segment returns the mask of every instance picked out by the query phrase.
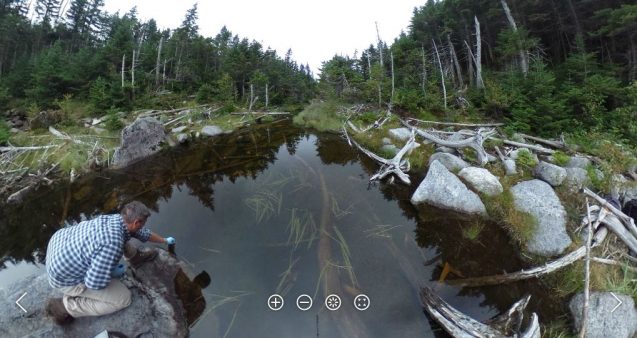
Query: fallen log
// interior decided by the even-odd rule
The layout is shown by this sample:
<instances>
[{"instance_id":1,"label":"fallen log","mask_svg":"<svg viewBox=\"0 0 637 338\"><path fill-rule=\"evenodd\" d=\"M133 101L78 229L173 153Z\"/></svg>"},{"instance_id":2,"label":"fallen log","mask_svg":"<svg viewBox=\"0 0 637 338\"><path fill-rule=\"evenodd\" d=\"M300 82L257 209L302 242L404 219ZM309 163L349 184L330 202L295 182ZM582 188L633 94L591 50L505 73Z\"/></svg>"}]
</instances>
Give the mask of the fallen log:
<instances>
[{"instance_id":1,"label":"fallen log","mask_svg":"<svg viewBox=\"0 0 637 338\"><path fill-rule=\"evenodd\" d=\"M531 320L529 326L522 332L505 332L480 322L464 314L451 306L434 293L428 286L421 288L421 298L424 307L431 317L435 320L452 336L456 338L485 337L501 337L540 338L540 330L538 318L534 312L531 316ZM527 296L514 304L506 314L511 314L510 319L502 318L500 320L505 322L515 320L517 325L515 326L521 326L522 312L531 296Z\"/></svg>"},{"instance_id":2,"label":"fallen log","mask_svg":"<svg viewBox=\"0 0 637 338\"><path fill-rule=\"evenodd\" d=\"M632 235L637 237L637 227L635 224L633 219L615 207L603 198L593 192L587 188L582 188L582 192L587 195L593 198L598 202L604 207L608 209L620 219L628 229ZM637 238L635 239L637 242Z\"/></svg>"},{"instance_id":3,"label":"fallen log","mask_svg":"<svg viewBox=\"0 0 637 338\"><path fill-rule=\"evenodd\" d=\"M380 180L391 174L393 174L406 184L410 184L411 182L409 177L410 176L403 171L409 171L410 165L408 160L402 160L403 156L415 146L415 135L413 131L411 137L392 159L386 159L379 156L361 146L354 140L350 138L345 127L343 127L343 131L350 145L353 144L361 151L369 157L381 164L381 166L376 174L371 177L369 181Z\"/></svg>"},{"instance_id":4,"label":"fallen log","mask_svg":"<svg viewBox=\"0 0 637 338\"><path fill-rule=\"evenodd\" d=\"M526 270L522 270L512 273L507 273L499 275L486 276L452 280L448 280L448 284L457 286L472 287L504 284L534 278L551 273L567 266L575 262L580 259L585 257L586 253L586 244L577 249L555 260L548 262L543 265ZM604 240L608 233L607 227L599 227L600 222L605 221L605 212L601 211L595 223L599 229L595 234L594 240L591 247L596 247ZM594 224L593 228L597 228Z\"/></svg>"},{"instance_id":5,"label":"fallen log","mask_svg":"<svg viewBox=\"0 0 637 338\"><path fill-rule=\"evenodd\" d=\"M567 149L567 146L561 141L556 141L548 140L533 136L520 133L518 133L522 138L534 141L538 143L540 143L559 149Z\"/></svg>"},{"instance_id":6,"label":"fallen log","mask_svg":"<svg viewBox=\"0 0 637 338\"><path fill-rule=\"evenodd\" d=\"M0 153L4 152L15 151L22 151L37 150L41 150L58 147L58 145L47 145L45 146L12 146L0 147Z\"/></svg>"},{"instance_id":7,"label":"fallen log","mask_svg":"<svg viewBox=\"0 0 637 338\"><path fill-rule=\"evenodd\" d=\"M477 132L466 139L458 141L450 141L442 139L430 133L411 125L405 121L401 120L402 124L413 131L420 136L439 145L454 148L463 148L468 147L473 148L476 152L480 165L485 165L488 161L488 155L484 149L483 144L484 140L491 137L495 133L495 129L489 129L479 128Z\"/></svg>"},{"instance_id":8,"label":"fallen log","mask_svg":"<svg viewBox=\"0 0 637 338\"><path fill-rule=\"evenodd\" d=\"M514 160L504 156L502 152L500 150L498 146L494 146L497 154L499 158L502 162L505 169L505 172L507 176L517 175L516 164Z\"/></svg>"},{"instance_id":9,"label":"fallen log","mask_svg":"<svg viewBox=\"0 0 637 338\"><path fill-rule=\"evenodd\" d=\"M471 127L495 127L502 126L505 124L503 123L483 123L481 124L463 123L441 122L437 121L433 121L421 120L413 118L408 118L408 120L414 121L422 123L441 125L450 126Z\"/></svg>"}]
</instances>

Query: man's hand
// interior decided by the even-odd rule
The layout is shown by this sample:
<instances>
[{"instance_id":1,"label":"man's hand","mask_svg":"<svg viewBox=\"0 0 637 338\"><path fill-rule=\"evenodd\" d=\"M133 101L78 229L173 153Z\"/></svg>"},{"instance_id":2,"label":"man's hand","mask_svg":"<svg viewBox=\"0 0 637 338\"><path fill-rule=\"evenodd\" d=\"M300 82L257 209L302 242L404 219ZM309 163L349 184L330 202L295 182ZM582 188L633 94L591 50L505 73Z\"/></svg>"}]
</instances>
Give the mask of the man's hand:
<instances>
[{"instance_id":1,"label":"man's hand","mask_svg":"<svg viewBox=\"0 0 637 338\"><path fill-rule=\"evenodd\" d=\"M175 238L171 237L166 237L168 238L165 238L166 243L169 245L174 245L176 241L175 242Z\"/></svg>"}]
</instances>

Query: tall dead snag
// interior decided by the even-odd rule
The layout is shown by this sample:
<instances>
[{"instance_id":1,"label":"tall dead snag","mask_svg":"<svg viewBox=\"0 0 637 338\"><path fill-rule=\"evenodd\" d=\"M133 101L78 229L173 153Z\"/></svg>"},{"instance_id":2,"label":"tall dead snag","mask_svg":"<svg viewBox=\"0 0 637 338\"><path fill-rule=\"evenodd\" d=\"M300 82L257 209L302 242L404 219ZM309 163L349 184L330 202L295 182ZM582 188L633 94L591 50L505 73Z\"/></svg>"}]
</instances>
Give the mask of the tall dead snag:
<instances>
[{"instance_id":1,"label":"tall dead snag","mask_svg":"<svg viewBox=\"0 0 637 338\"><path fill-rule=\"evenodd\" d=\"M476 16L474 16L476 36L476 51L475 55L476 75L476 84L479 89L484 88L484 83L482 78L481 55L481 39L480 24Z\"/></svg>"},{"instance_id":2,"label":"tall dead snag","mask_svg":"<svg viewBox=\"0 0 637 338\"><path fill-rule=\"evenodd\" d=\"M460 88L462 87L464 82L463 79L460 65L452 42L451 41L450 36L451 35L447 34L447 40L450 56L452 60L455 69L458 87Z\"/></svg>"},{"instance_id":3,"label":"tall dead snag","mask_svg":"<svg viewBox=\"0 0 637 338\"><path fill-rule=\"evenodd\" d=\"M125 64L126 56L127 55L123 54L122 59L121 76L121 87L124 88L125 84L125 74L124 76L125 70Z\"/></svg>"},{"instance_id":4,"label":"tall dead snag","mask_svg":"<svg viewBox=\"0 0 637 338\"><path fill-rule=\"evenodd\" d=\"M517 41L520 66L522 73L526 76L528 72L528 52L523 49L519 41ZM510 26L513 31L517 33L518 29L510 10L505 0L501 0L501 3Z\"/></svg>"},{"instance_id":5,"label":"tall dead snag","mask_svg":"<svg viewBox=\"0 0 637 338\"><path fill-rule=\"evenodd\" d=\"M426 94L426 87L427 75L426 60L426 56L424 46L421 46L422 54L422 65L423 69L422 76L422 86L423 96L427 95Z\"/></svg>"},{"instance_id":6,"label":"tall dead snag","mask_svg":"<svg viewBox=\"0 0 637 338\"><path fill-rule=\"evenodd\" d=\"M382 96L383 66L383 60L382 41L380 37L378 26L377 22L375 22L377 34L378 41L379 57L380 72L378 82L379 80L378 87L378 95L379 95L378 99L379 99L378 103L379 109L382 105Z\"/></svg>"},{"instance_id":7,"label":"tall dead snag","mask_svg":"<svg viewBox=\"0 0 637 338\"><path fill-rule=\"evenodd\" d=\"M393 52L390 52L391 65L391 69L392 83L391 81L392 87L390 101L390 110L391 108L391 103L392 105L394 101L395 85L395 80L394 67L394 63Z\"/></svg>"},{"instance_id":8,"label":"tall dead snag","mask_svg":"<svg viewBox=\"0 0 637 338\"><path fill-rule=\"evenodd\" d=\"M444 104L445 112L447 109L447 98L444 74L442 67L440 56L434 39L432 39L432 41L436 57L438 62L440 74L441 74L441 82L443 90Z\"/></svg>"},{"instance_id":9,"label":"tall dead snag","mask_svg":"<svg viewBox=\"0 0 637 338\"><path fill-rule=\"evenodd\" d=\"M160 39L158 47L156 62L155 71L155 87L158 88L159 86L159 77L160 67L161 55L163 44L164 37L162 36Z\"/></svg>"},{"instance_id":10,"label":"tall dead snag","mask_svg":"<svg viewBox=\"0 0 637 338\"><path fill-rule=\"evenodd\" d=\"M530 295L528 295L516 303L506 312L496 318L495 323L485 324L478 321L468 316L454 308L438 296L429 287L423 287L420 292L422 304L431 317L437 322L453 337L459 338L482 337L499 337L540 338L540 328L538 316L533 312L527 328L522 332L517 332L517 329L522 327L523 321L523 312L527 305L530 299Z\"/></svg>"}]
</instances>

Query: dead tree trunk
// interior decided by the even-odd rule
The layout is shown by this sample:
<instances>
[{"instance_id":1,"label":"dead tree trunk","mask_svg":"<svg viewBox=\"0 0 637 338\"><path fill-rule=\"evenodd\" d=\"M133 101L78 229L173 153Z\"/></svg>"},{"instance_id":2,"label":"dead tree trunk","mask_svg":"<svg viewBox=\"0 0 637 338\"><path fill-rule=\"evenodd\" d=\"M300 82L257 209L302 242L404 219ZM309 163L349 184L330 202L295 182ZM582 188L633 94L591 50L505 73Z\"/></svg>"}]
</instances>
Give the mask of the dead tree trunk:
<instances>
[{"instance_id":1,"label":"dead tree trunk","mask_svg":"<svg viewBox=\"0 0 637 338\"><path fill-rule=\"evenodd\" d=\"M135 79L135 60L136 52L137 51L133 50L131 66L131 86L133 89L134 91Z\"/></svg>"},{"instance_id":2,"label":"dead tree trunk","mask_svg":"<svg viewBox=\"0 0 637 338\"><path fill-rule=\"evenodd\" d=\"M447 39L448 47L450 51L450 56L452 60L456 72L456 76L458 83L458 87L460 88L462 87L464 82L463 79L460 65L456 54L455 49L451 41L450 36L451 35L447 34Z\"/></svg>"},{"instance_id":3,"label":"dead tree trunk","mask_svg":"<svg viewBox=\"0 0 637 338\"><path fill-rule=\"evenodd\" d=\"M162 87L165 87L166 77L166 67L167 61L165 58L163 64L162 82Z\"/></svg>"},{"instance_id":4,"label":"dead tree trunk","mask_svg":"<svg viewBox=\"0 0 637 338\"><path fill-rule=\"evenodd\" d=\"M426 56L424 46L421 46L422 52L422 65L423 69L422 78L422 86L423 96L427 95L426 94L426 87L427 75L426 60Z\"/></svg>"},{"instance_id":5,"label":"dead tree trunk","mask_svg":"<svg viewBox=\"0 0 637 338\"><path fill-rule=\"evenodd\" d=\"M121 87L124 88L125 82L125 78L124 74L125 70L125 53L122 58L121 76Z\"/></svg>"},{"instance_id":6,"label":"dead tree trunk","mask_svg":"<svg viewBox=\"0 0 637 338\"><path fill-rule=\"evenodd\" d=\"M160 69L161 55L163 44L163 40L164 40L163 36L162 36L159 43L156 61L155 74L155 87L158 88L159 86L159 77Z\"/></svg>"},{"instance_id":7,"label":"dead tree trunk","mask_svg":"<svg viewBox=\"0 0 637 338\"><path fill-rule=\"evenodd\" d=\"M382 105L382 91L383 69L383 62L382 41L380 37L377 21L376 24L376 28L378 41L379 57L380 72L379 76L378 91L379 99L378 103L379 109Z\"/></svg>"},{"instance_id":8,"label":"dead tree trunk","mask_svg":"<svg viewBox=\"0 0 637 338\"><path fill-rule=\"evenodd\" d=\"M476 81L477 88L481 89L484 88L484 83L482 78L481 55L481 37L480 24L476 16L474 16L476 35L476 53L475 57L476 71Z\"/></svg>"},{"instance_id":9,"label":"dead tree trunk","mask_svg":"<svg viewBox=\"0 0 637 338\"><path fill-rule=\"evenodd\" d=\"M440 58L436 44L434 39L432 39L432 41L436 57L438 62L440 74L441 74L441 82L443 90L444 104L445 112L447 109L447 98L445 82L444 75Z\"/></svg>"},{"instance_id":10,"label":"dead tree trunk","mask_svg":"<svg viewBox=\"0 0 637 338\"><path fill-rule=\"evenodd\" d=\"M394 100L395 86L395 82L394 63L393 52L390 52L391 66L391 72L392 80L391 85L392 83L391 95L390 100L390 104L393 104Z\"/></svg>"},{"instance_id":11,"label":"dead tree trunk","mask_svg":"<svg viewBox=\"0 0 637 338\"><path fill-rule=\"evenodd\" d=\"M265 89L265 105L266 111L269 105L269 97L268 88L269 84L267 83L266 82Z\"/></svg>"},{"instance_id":12,"label":"dead tree trunk","mask_svg":"<svg viewBox=\"0 0 637 338\"><path fill-rule=\"evenodd\" d=\"M526 76L528 72L528 52L523 49L519 41L517 42L518 48L519 60L522 73ZM505 0L501 0L501 3L510 26L513 31L516 32L518 31L517 26L512 15L510 10Z\"/></svg>"}]
</instances>

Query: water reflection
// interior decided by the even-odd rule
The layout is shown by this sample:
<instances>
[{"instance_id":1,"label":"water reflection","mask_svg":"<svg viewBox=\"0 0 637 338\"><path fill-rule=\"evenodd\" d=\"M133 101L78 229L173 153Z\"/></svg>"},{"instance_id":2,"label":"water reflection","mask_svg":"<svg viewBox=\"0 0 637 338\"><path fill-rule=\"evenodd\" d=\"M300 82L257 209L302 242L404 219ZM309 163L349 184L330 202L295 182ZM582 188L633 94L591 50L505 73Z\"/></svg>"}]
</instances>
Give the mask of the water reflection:
<instances>
[{"instance_id":1,"label":"water reflection","mask_svg":"<svg viewBox=\"0 0 637 338\"><path fill-rule=\"evenodd\" d=\"M7 262L41 262L48 237L65 221L76 221L85 216L114 211L120 205L133 199L141 200L154 211L149 222L155 231L177 237L178 255L195 269L209 271L212 282L208 288L199 290L207 305L205 309L194 301L190 311L199 317L192 329L192 337L317 337L415 337L444 335L424 314L418 298L418 286L428 284L453 306L479 319L485 319L507 308L525 292L534 292L533 310L550 315L562 309L553 302L538 301L546 292L536 283L527 282L503 287L460 289L437 284L444 261L466 275L481 275L517 269L521 266L502 231L488 223L473 241L463 238L463 231L472 221L430 208L415 209L408 200L416 186L368 184L368 176L377 169L374 163L360 156L336 135L314 136L285 123L261 125L225 137L197 143L165 152L122 171L108 171L84 177L72 184L60 184L37 191L24 206L0 210L0 252ZM267 309L266 300L273 293L283 294L287 305L275 313ZM337 311L328 311L321 303L332 292L340 295L344 305ZM294 303L299 294L310 294L315 305L306 313L297 309ZM363 312L353 309L353 299L360 292L371 297L370 309ZM185 295L197 300L198 294Z\"/></svg>"}]
</instances>

